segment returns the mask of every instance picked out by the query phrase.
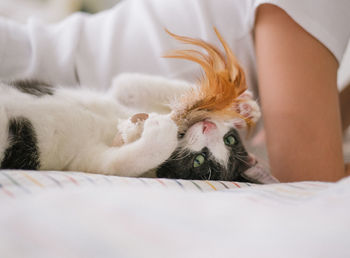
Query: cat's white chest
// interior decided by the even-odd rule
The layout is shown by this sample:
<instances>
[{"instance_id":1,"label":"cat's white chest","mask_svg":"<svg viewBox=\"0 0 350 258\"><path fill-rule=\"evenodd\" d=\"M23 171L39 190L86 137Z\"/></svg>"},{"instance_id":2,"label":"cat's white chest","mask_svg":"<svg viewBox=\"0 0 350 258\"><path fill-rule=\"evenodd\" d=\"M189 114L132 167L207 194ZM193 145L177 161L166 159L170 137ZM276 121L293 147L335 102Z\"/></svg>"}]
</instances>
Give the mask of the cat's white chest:
<instances>
[{"instance_id":1,"label":"cat's white chest","mask_svg":"<svg viewBox=\"0 0 350 258\"><path fill-rule=\"evenodd\" d=\"M51 169L59 167L63 169L67 168L72 161L76 158L78 154L88 150L92 150L97 149L103 145L107 146L111 145L113 138L117 132L117 123L123 115L118 105L112 101L98 96L83 98L75 99L68 95L63 97L58 96L56 100L51 102L47 107L50 111L37 114L32 120L33 124L37 131L41 160L41 169Z\"/></svg>"}]
</instances>

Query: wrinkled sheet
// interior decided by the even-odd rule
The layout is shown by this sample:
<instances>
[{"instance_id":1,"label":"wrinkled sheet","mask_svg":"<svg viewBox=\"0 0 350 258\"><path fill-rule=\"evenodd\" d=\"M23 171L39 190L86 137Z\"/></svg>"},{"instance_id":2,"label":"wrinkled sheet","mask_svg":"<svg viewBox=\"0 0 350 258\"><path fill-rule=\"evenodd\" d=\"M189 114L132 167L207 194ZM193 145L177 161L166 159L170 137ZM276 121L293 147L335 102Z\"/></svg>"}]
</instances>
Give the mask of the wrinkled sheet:
<instances>
[{"instance_id":1,"label":"wrinkled sheet","mask_svg":"<svg viewBox=\"0 0 350 258\"><path fill-rule=\"evenodd\" d=\"M126 178L69 172L0 171L0 257L52 258L99 257L267 257L350 257L350 177L335 183L308 182L260 185L231 182L197 181L133 178Z\"/></svg>"}]
</instances>

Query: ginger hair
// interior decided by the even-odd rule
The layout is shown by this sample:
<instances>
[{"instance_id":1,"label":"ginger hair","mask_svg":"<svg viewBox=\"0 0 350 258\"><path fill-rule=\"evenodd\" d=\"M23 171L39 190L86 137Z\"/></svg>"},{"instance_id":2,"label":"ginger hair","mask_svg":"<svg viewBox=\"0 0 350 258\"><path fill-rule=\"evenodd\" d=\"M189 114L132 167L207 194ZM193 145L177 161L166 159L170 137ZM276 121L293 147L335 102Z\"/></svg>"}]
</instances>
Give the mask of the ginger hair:
<instances>
[{"instance_id":1,"label":"ginger hair","mask_svg":"<svg viewBox=\"0 0 350 258\"><path fill-rule=\"evenodd\" d=\"M196 49L187 49L175 50L164 56L167 58L176 58L188 60L199 64L202 70L202 74L197 83L195 88L192 89L175 101L172 117L179 127L180 132L185 130L193 124L206 118L213 118L226 119L241 118L246 122L248 129L253 125L253 121L246 117L241 116L234 107L240 103L244 102L244 98L240 98L240 95L247 90L245 75L235 56L216 28L214 30L225 52L222 52L216 47L211 44L199 39L176 35L167 30L166 31L170 36L183 43L194 46L205 51L202 52Z\"/></svg>"}]
</instances>

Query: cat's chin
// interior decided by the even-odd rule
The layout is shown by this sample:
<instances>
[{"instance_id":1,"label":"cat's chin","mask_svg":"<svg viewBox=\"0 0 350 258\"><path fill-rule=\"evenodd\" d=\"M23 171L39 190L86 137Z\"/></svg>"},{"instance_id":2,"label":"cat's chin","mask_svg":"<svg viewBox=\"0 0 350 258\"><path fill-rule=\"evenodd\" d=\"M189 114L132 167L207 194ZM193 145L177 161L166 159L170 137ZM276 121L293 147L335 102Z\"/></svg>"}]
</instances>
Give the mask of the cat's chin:
<instances>
[{"instance_id":1,"label":"cat's chin","mask_svg":"<svg viewBox=\"0 0 350 258\"><path fill-rule=\"evenodd\" d=\"M220 142L225 133L230 129L230 127L223 123L210 119L206 118L206 119L199 121L198 121L188 128L183 138L189 140L190 143L193 143L193 140L200 140L211 141L211 140Z\"/></svg>"},{"instance_id":2,"label":"cat's chin","mask_svg":"<svg viewBox=\"0 0 350 258\"><path fill-rule=\"evenodd\" d=\"M198 132L200 132L205 135L213 132L218 128L216 123L208 119L204 119L204 120L194 123L193 125L189 127L188 132L192 131L193 130L198 130Z\"/></svg>"}]
</instances>

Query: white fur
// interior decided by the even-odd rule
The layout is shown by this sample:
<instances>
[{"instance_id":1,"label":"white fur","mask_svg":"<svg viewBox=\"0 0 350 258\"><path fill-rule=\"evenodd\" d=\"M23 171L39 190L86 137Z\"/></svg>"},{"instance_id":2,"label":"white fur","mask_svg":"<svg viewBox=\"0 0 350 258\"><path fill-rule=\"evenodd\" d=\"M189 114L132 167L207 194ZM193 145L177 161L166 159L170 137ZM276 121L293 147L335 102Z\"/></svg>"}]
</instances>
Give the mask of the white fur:
<instances>
[{"instance_id":1,"label":"white fur","mask_svg":"<svg viewBox=\"0 0 350 258\"><path fill-rule=\"evenodd\" d=\"M144 112L149 113L153 112L162 113L169 113L171 110L169 105L172 100L180 96L185 92L195 86L182 80L170 80L162 77L142 74L130 74L126 73L118 76L113 80L112 89L111 89L118 102L127 107L132 108L134 112Z\"/></svg>"},{"instance_id":2,"label":"white fur","mask_svg":"<svg viewBox=\"0 0 350 258\"><path fill-rule=\"evenodd\" d=\"M39 97L22 93L10 86L0 83L0 162L4 151L8 145L7 125L10 118L21 116L28 118L33 125L37 135L40 154L41 170L67 170L91 172L127 176L138 176L158 166L168 158L178 145L186 145L191 151L200 151L205 145L209 148L217 160L223 164L227 163L229 153L222 141L225 134L233 124L232 120L229 124L217 121L213 121L217 126L216 130L204 136L200 123L193 126L189 129L184 139L178 143L177 136L177 127L170 117L170 109L169 104L173 98L177 98L194 86L186 82L148 75L134 74L122 74L115 79L110 90L104 94L82 89L55 88L54 96L47 95ZM141 127L139 124L132 125L128 119L137 112L153 112ZM113 146L113 141L117 133L120 133L127 144L120 146Z\"/></svg>"},{"instance_id":3,"label":"white fur","mask_svg":"<svg viewBox=\"0 0 350 258\"><path fill-rule=\"evenodd\" d=\"M227 147L223 142L223 139L226 133L231 129L233 125L231 123L227 123L222 121L218 121L212 119L208 120L216 125L216 128L204 134L203 131L203 122L199 122L190 127L183 139L180 141L180 145L188 149L193 152L200 152L206 146L211 152L216 160L216 161L220 162L223 166L227 165L230 153Z\"/></svg>"},{"instance_id":4,"label":"white fur","mask_svg":"<svg viewBox=\"0 0 350 258\"><path fill-rule=\"evenodd\" d=\"M144 121L141 121L134 123L130 119L124 120L126 119L120 119L118 122L118 126L117 126L119 133L120 131L120 136L122 140L122 143L130 143L136 140L141 137L144 127Z\"/></svg>"},{"instance_id":5,"label":"white fur","mask_svg":"<svg viewBox=\"0 0 350 258\"><path fill-rule=\"evenodd\" d=\"M9 118L22 116L30 120L36 132L40 154L41 170L70 170L92 172L128 176L137 176L157 166L167 159L175 149L177 144L177 127L168 115L155 114L150 116L144 124L144 130L140 138L133 142L119 147L112 146L113 139L117 132L118 123L126 120L134 114L134 110L116 101L115 87L105 94L90 91L82 89L74 89L56 88L53 96L47 95L38 97L22 93L10 86L0 83L0 123L1 127L0 142L1 160L8 143L7 123ZM137 91L140 92L152 85L152 79L158 78L145 76L145 86ZM123 93L136 90L132 87L123 87ZM148 90L146 94L142 93L142 97L152 93ZM163 87L167 87L165 80Z\"/></svg>"}]
</instances>

